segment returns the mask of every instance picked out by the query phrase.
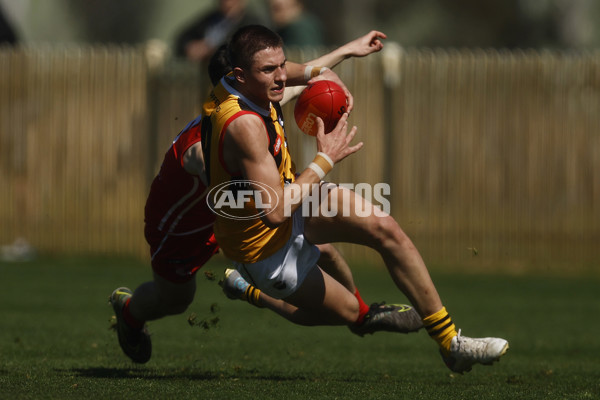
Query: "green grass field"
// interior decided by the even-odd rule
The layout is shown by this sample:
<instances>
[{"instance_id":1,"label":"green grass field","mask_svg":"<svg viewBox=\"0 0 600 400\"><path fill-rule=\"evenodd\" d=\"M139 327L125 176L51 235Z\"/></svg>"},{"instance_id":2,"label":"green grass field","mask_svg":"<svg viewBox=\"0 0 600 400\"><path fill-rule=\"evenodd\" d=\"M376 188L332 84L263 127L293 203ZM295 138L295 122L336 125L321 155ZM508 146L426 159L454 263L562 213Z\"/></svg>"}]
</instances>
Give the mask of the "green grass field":
<instances>
[{"instance_id":1,"label":"green grass field","mask_svg":"<svg viewBox=\"0 0 600 400\"><path fill-rule=\"evenodd\" d=\"M108 296L115 287L125 285L133 288L150 276L149 268L138 261L107 258L68 258L64 259L45 259L24 263L0 263L0 399L78 398L179 399L398 399L600 399L600 319L599 280L595 279L460 275L432 274L446 305L457 324L467 336L497 335L509 339L511 347L506 356L492 367L477 366L469 374L453 375L442 363L435 345L424 332L408 335L381 333L363 338L355 337L344 327L323 327L311 328L295 326L272 313L225 297L216 283L199 274L197 298L188 311L182 315L150 323L153 341L153 357L147 365L133 365L121 352L114 332L109 330L111 310L107 303ZM366 301L405 302L382 269L354 266L356 280ZM224 266L216 259L204 268L220 276ZM198 321L217 321L215 326L205 330ZM194 326L187 321L193 313L196 317Z\"/></svg>"}]
</instances>

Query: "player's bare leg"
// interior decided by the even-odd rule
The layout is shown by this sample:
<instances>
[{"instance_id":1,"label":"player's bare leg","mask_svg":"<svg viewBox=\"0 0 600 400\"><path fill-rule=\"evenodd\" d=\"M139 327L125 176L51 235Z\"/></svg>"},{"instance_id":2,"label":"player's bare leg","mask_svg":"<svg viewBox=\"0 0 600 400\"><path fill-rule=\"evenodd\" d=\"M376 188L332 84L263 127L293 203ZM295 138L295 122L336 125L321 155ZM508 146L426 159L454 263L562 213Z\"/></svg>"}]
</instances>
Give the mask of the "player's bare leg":
<instances>
[{"instance_id":1,"label":"player's bare leg","mask_svg":"<svg viewBox=\"0 0 600 400\"><path fill-rule=\"evenodd\" d=\"M321 252L318 262L325 275L329 275L342 284L358 301L359 310L358 317L347 325L353 333L362 336L380 331L407 333L417 331L423 327L422 321L412 307L404 304L397 304L373 303L370 307L364 303L360 294L354 283L350 268L339 252L330 243L318 246ZM316 325L331 324L330 320L324 322L322 318L315 318L312 311L301 309L285 301L273 298L248 283L237 271L227 269L225 279L220 283L228 297L235 299L242 299L258 307L265 307L294 323L302 325Z\"/></svg>"},{"instance_id":2,"label":"player's bare leg","mask_svg":"<svg viewBox=\"0 0 600 400\"><path fill-rule=\"evenodd\" d=\"M328 185L321 190L330 190L326 197L330 205L324 205L331 210L331 204L337 204L337 213L327 216L320 214L305 219L305 237L313 243L344 242L366 245L378 251L386 265L391 276L397 286L409 299L421 316L430 336L439 344L442 355L449 368L456 372L468 371L474 363L488 364L496 360L507 351L508 343L503 339L492 338L476 339L466 338L459 335L449 315L443 305L423 260L415 246L392 217L375 207L369 202L352 191L333 185Z\"/></svg>"},{"instance_id":3,"label":"player's bare leg","mask_svg":"<svg viewBox=\"0 0 600 400\"><path fill-rule=\"evenodd\" d=\"M359 315L359 306L356 297L341 284L316 265L311 270L300 287L292 294L283 300L299 308L298 312L303 318L307 325L348 325L354 323L357 319Z\"/></svg>"},{"instance_id":4,"label":"player's bare leg","mask_svg":"<svg viewBox=\"0 0 600 400\"><path fill-rule=\"evenodd\" d=\"M145 323L168 315L180 314L186 310L193 300L197 282L193 279L184 283L176 283L170 282L154 273L154 280L141 284L133 293L129 288L122 287L114 290L109 299L110 303L115 311L116 321L115 327L121 348L126 355L134 362L143 364L149 361L152 354L152 344L148 330Z\"/></svg>"},{"instance_id":5,"label":"player's bare leg","mask_svg":"<svg viewBox=\"0 0 600 400\"><path fill-rule=\"evenodd\" d=\"M319 244L317 246L320 252L320 256L317 264L326 272L345 287L353 294L356 290L356 286L349 266L346 261L335 247L330 244Z\"/></svg>"},{"instance_id":6,"label":"player's bare leg","mask_svg":"<svg viewBox=\"0 0 600 400\"><path fill-rule=\"evenodd\" d=\"M304 281L295 293L285 299L277 299L270 296L251 285L235 270L226 270L226 282L222 283L225 293L231 298L241 298L259 307L266 307L292 322L301 325L309 326L320 325L350 325L358 319L358 299L342 285L315 265L308 274Z\"/></svg>"},{"instance_id":7,"label":"player's bare leg","mask_svg":"<svg viewBox=\"0 0 600 400\"><path fill-rule=\"evenodd\" d=\"M124 287L116 289L110 296L109 301L115 311L116 321L115 327L122 350L133 361L137 363L146 363L151 357L152 349L150 335L146 326L146 321L158 319L168 315L180 314L186 310L193 300L196 287L195 279L182 283L174 283L166 280L154 273L154 280L142 284L133 292L129 289Z\"/></svg>"},{"instance_id":8,"label":"player's bare leg","mask_svg":"<svg viewBox=\"0 0 600 400\"><path fill-rule=\"evenodd\" d=\"M385 263L395 283L408 298L422 316L432 314L442 308L442 303L422 258L411 241L391 216L378 209L351 190L333 185L328 185L331 190L328 196L328 201L338 203L338 212L334 215L329 217L321 215L311 216L305 220L305 236L311 243L340 242L345 242L365 245L378 251ZM365 216L358 216L355 210L364 210Z\"/></svg>"},{"instance_id":9,"label":"player's bare leg","mask_svg":"<svg viewBox=\"0 0 600 400\"><path fill-rule=\"evenodd\" d=\"M359 316L357 320L348 326L351 331L360 336L381 331L385 331L401 333L408 333L417 331L424 326L419 316L410 305L402 304L386 304L385 302L373 303L369 306L364 302L356 286L349 266L345 260L333 245L329 244L321 244L317 246L321 252L318 264L321 268L339 282L343 284L351 293L353 293L359 302Z\"/></svg>"},{"instance_id":10,"label":"player's bare leg","mask_svg":"<svg viewBox=\"0 0 600 400\"><path fill-rule=\"evenodd\" d=\"M193 301L196 289L196 282L195 277L186 282L180 283L176 283L169 281L154 273L154 277L153 281L146 282L137 287L134 292L129 306L132 316L139 320L146 321L156 320L169 315L175 315L183 313Z\"/></svg>"}]
</instances>

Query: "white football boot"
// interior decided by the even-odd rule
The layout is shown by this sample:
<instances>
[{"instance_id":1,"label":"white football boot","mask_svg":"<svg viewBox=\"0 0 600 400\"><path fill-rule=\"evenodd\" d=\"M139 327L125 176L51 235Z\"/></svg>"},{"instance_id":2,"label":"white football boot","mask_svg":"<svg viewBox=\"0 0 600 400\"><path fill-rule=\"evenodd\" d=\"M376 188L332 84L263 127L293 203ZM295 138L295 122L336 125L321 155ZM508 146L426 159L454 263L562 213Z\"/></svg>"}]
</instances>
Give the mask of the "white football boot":
<instances>
[{"instance_id":1,"label":"white football boot","mask_svg":"<svg viewBox=\"0 0 600 400\"><path fill-rule=\"evenodd\" d=\"M488 337L486 338L472 338L461 335L460 329L457 334L452 340L450 348L450 355L446 356L442 355L444 361L448 368L457 373L469 372L474 364L491 365L494 361L498 361L501 356L505 354L509 347L508 343L505 339Z\"/></svg>"}]
</instances>

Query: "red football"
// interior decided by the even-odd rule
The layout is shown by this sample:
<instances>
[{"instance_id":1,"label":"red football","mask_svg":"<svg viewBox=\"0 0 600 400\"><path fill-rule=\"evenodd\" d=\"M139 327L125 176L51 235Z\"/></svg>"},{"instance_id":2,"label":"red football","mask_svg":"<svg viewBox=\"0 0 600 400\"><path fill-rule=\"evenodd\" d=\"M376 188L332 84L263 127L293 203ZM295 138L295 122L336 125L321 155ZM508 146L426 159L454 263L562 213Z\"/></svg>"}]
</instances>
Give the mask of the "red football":
<instances>
[{"instance_id":1,"label":"red football","mask_svg":"<svg viewBox=\"0 0 600 400\"><path fill-rule=\"evenodd\" d=\"M294 110L294 117L299 128L305 133L312 136L316 136L317 130L316 117L320 117L323 120L325 133L332 131L341 117L347 110L347 101L346 96L343 90L339 85L332 81L324 80L319 80L305 88L300 95L296 103Z\"/></svg>"}]
</instances>

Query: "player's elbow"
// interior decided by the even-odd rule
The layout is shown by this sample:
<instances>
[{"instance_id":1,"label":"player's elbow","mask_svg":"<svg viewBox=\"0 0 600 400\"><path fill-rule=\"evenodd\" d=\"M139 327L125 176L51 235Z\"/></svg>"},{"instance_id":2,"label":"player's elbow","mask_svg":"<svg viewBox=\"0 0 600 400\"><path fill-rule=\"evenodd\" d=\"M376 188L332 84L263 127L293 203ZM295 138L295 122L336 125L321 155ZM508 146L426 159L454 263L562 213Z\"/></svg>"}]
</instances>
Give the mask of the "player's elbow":
<instances>
[{"instance_id":1,"label":"player's elbow","mask_svg":"<svg viewBox=\"0 0 600 400\"><path fill-rule=\"evenodd\" d=\"M265 214L262 218L263 223L269 228L274 229L278 227L284 223L289 217L289 216L286 217L284 213L277 210L273 210L275 211Z\"/></svg>"}]
</instances>

